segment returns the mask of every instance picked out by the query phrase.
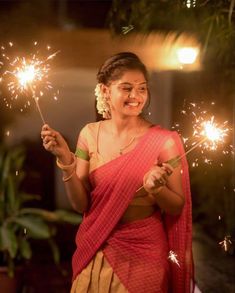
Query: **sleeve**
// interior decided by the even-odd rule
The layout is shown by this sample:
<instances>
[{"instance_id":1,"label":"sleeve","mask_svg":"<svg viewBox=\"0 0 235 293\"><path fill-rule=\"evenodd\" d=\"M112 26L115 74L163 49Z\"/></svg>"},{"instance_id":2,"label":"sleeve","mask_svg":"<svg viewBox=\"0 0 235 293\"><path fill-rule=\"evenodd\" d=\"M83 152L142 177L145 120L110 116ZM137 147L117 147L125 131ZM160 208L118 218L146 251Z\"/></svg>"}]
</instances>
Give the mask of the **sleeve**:
<instances>
[{"instance_id":1,"label":"sleeve","mask_svg":"<svg viewBox=\"0 0 235 293\"><path fill-rule=\"evenodd\" d=\"M160 164L164 163L168 163L169 164L173 167L175 168L179 166L180 164L180 152L175 141L172 134L169 137L164 144L160 153L159 158L159 162Z\"/></svg>"},{"instance_id":2,"label":"sleeve","mask_svg":"<svg viewBox=\"0 0 235 293\"><path fill-rule=\"evenodd\" d=\"M75 156L84 160L88 161L90 160L89 153L88 136L88 129L87 125L84 127L83 127L79 135L76 148L75 155Z\"/></svg>"}]
</instances>

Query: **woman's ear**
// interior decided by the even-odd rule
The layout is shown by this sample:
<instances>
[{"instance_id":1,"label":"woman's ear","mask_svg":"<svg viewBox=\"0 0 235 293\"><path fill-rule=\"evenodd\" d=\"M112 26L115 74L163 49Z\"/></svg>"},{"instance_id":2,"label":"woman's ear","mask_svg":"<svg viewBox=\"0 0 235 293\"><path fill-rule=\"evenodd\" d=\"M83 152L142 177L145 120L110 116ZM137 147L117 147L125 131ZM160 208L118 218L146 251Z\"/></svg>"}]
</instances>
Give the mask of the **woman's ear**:
<instances>
[{"instance_id":1,"label":"woman's ear","mask_svg":"<svg viewBox=\"0 0 235 293\"><path fill-rule=\"evenodd\" d=\"M109 100L110 91L109 87L104 84L101 84L101 91L103 95L103 97L107 100Z\"/></svg>"}]
</instances>

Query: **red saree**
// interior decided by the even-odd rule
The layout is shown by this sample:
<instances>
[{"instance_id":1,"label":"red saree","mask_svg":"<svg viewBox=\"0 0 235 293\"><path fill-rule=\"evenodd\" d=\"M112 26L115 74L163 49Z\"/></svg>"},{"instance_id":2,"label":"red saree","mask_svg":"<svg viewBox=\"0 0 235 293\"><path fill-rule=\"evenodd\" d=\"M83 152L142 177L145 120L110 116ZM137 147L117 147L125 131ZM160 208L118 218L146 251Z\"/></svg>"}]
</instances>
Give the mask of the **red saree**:
<instances>
[{"instance_id":1,"label":"red saree","mask_svg":"<svg viewBox=\"0 0 235 293\"><path fill-rule=\"evenodd\" d=\"M91 206L89 212L85 215L76 237L77 248L73 256L72 264L73 268L73 280L83 270L98 250L102 249L106 258L116 274L129 292L147 293L164 292L186 293L190 292L191 265L191 207L189 183L186 159L182 159L183 174L182 175L183 185L186 201L182 214L176 217L165 215L164 222L159 212L148 218L121 225L119 221L133 198L137 189L142 185L143 176L157 160L162 147L169 137L173 137L177 145L180 154L183 154L183 147L177 134L155 126L149 129L147 133L143 136L137 146L131 151L94 170L90 175L90 179L93 189L91 196ZM168 256L169 250L173 250L177 255L181 267L173 263L169 263Z\"/></svg>"}]
</instances>

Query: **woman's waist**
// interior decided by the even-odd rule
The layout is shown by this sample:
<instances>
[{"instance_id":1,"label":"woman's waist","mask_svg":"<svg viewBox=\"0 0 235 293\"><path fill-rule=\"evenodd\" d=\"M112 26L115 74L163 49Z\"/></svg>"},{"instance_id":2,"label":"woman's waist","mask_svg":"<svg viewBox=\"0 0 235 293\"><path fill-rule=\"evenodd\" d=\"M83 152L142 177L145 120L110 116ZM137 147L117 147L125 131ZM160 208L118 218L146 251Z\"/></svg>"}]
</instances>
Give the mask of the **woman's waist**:
<instances>
[{"instance_id":1,"label":"woman's waist","mask_svg":"<svg viewBox=\"0 0 235 293\"><path fill-rule=\"evenodd\" d=\"M155 211L150 215L148 217L135 219L136 220L126 221L119 221L112 234L112 235L116 234L117 235L123 235L121 236L131 235L138 238L140 234L141 236L145 235L146 237L153 234L156 235L158 234L158 231L164 231L161 214L160 209L159 211Z\"/></svg>"},{"instance_id":2,"label":"woman's waist","mask_svg":"<svg viewBox=\"0 0 235 293\"><path fill-rule=\"evenodd\" d=\"M141 205L129 205L127 209L123 215L120 221L120 224L129 223L134 221L143 220L147 218L152 216L156 211L156 206L150 205L143 206Z\"/></svg>"},{"instance_id":3,"label":"woman's waist","mask_svg":"<svg viewBox=\"0 0 235 293\"><path fill-rule=\"evenodd\" d=\"M112 244L115 245L122 245L126 246L130 245L139 246L141 247L144 243L148 246L161 244L166 242L166 235L162 221L160 212L156 212L149 217L125 223L120 222L115 228L110 236L107 241L108 245Z\"/></svg>"}]
</instances>

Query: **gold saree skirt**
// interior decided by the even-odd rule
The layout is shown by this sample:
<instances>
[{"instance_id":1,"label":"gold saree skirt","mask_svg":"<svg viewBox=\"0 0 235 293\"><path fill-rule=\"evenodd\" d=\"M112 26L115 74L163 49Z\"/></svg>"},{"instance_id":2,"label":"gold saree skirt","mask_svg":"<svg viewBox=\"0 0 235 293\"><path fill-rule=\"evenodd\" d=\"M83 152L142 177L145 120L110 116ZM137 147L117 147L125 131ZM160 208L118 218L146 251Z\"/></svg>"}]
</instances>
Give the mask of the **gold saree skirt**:
<instances>
[{"instance_id":1,"label":"gold saree skirt","mask_svg":"<svg viewBox=\"0 0 235 293\"><path fill-rule=\"evenodd\" d=\"M113 271L112 267L109 264L104 255L102 251L98 251L95 256L87 266L77 277L73 282L72 287L70 293L126 293L128 292L122 284L119 279Z\"/></svg>"}]
</instances>

